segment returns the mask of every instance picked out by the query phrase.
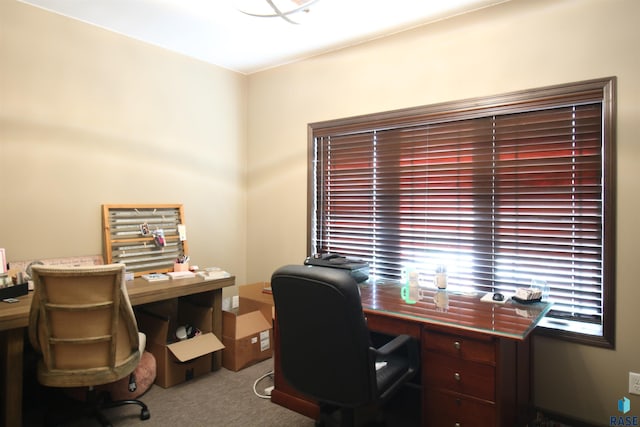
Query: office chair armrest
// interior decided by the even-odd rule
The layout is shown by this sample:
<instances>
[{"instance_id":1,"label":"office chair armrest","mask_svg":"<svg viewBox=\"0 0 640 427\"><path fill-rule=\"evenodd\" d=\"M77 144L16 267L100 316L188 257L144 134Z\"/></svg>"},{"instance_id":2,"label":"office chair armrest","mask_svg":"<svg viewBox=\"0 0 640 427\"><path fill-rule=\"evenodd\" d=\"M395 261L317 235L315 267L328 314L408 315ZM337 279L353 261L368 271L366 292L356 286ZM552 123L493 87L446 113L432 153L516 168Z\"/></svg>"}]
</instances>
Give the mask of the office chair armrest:
<instances>
[{"instance_id":1,"label":"office chair armrest","mask_svg":"<svg viewBox=\"0 0 640 427\"><path fill-rule=\"evenodd\" d=\"M379 348L375 349L375 353L382 356L388 355L393 353L400 349L409 345L410 347L412 338L407 335L399 335L389 342Z\"/></svg>"},{"instance_id":2,"label":"office chair armrest","mask_svg":"<svg viewBox=\"0 0 640 427\"><path fill-rule=\"evenodd\" d=\"M370 373L371 379L377 387L377 395L373 398L382 401L387 400L395 391L414 376L418 369L419 364L418 345L417 341L408 335L398 335L389 342L377 349L371 348L371 355L373 362L382 361L390 362L387 368L378 370L375 363L371 363L372 370Z\"/></svg>"},{"instance_id":3,"label":"office chair armrest","mask_svg":"<svg viewBox=\"0 0 640 427\"><path fill-rule=\"evenodd\" d=\"M373 354L384 357L399 351L404 351L406 355L411 370L416 370L419 365L419 356L418 345L416 341L408 335L403 334L396 337L389 342L377 349L372 349Z\"/></svg>"}]
</instances>

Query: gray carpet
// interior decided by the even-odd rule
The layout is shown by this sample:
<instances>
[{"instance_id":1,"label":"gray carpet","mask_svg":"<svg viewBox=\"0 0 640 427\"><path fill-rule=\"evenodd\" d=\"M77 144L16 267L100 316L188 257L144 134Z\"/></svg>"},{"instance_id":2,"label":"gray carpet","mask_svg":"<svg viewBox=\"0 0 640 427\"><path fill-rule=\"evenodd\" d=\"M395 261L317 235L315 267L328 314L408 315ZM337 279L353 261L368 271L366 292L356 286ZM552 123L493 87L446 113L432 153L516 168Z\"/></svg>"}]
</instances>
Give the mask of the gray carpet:
<instances>
[{"instance_id":1,"label":"gray carpet","mask_svg":"<svg viewBox=\"0 0 640 427\"><path fill-rule=\"evenodd\" d=\"M154 385L140 398L149 408L152 417L144 422L139 419L140 410L138 406L132 405L110 409L104 412L114 426L123 427L133 426L142 427L167 426L211 426L310 427L314 426L314 421L304 416L275 404L254 394L253 385L258 378L272 370L273 365L272 358L237 372L222 369L167 389ZM42 425L43 402L38 403L25 397L24 425L28 427ZM257 391L263 394L264 388L273 385L273 380L269 376L258 383ZM83 418L72 426L93 426L99 423ZM52 396L40 395L51 403Z\"/></svg>"},{"instance_id":2,"label":"gray carpet","mask_svg":"<svg viewBox=\"0 0 640 427\"><path fill-rule=\"evenodd\" d=\"M151 416L149 420L140 421L140 406L131 405L105 410L105 414L115 427L148 427L161 426L190 427L210 426L233 427L314 427L313 420L258 396L254 392L254 382L273 370L273 359L269 359L237 372L230 371L224 368L196 378L190 381L165 389L154 384L140 399L148 406ZM23 423L25 427L42 426L47 406L55 408L56 412L64 412L69 400L57 391L40 386L34 377L35 367L32 362L25 362L25 387ZM389 427L418 427L420 418L420 388L405 387L385 405L385 418ZM262 395L265 388L273 385L273 378L268 376L258 382L255 390ZM90 427L99 425L96 421L84 418L66 426L71 427Z\"/></svg>"}]
</instances>

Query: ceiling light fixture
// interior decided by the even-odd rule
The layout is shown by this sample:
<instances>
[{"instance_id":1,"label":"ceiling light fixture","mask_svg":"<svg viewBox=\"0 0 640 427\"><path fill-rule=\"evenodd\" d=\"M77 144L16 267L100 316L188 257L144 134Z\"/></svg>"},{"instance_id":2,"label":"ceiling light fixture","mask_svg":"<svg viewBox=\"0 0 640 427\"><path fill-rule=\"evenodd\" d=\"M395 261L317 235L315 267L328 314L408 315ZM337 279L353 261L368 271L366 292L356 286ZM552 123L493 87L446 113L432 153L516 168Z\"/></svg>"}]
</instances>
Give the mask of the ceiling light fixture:
<instances>
[{"instance_id":1,"label":"ceiling light fixture","mask_svg":"<svg viewBox=\"0 0 640 427\"><path fill-rule=\"evenodd\" d=\"M237 7L239 11L247 15L258 17L279 17L292 24L299 24L292 19L293 15L303 13L307 13L311 10L308 8L319 0L246 0L244 1L237 1Z\"/></svg>"}]
</instances>

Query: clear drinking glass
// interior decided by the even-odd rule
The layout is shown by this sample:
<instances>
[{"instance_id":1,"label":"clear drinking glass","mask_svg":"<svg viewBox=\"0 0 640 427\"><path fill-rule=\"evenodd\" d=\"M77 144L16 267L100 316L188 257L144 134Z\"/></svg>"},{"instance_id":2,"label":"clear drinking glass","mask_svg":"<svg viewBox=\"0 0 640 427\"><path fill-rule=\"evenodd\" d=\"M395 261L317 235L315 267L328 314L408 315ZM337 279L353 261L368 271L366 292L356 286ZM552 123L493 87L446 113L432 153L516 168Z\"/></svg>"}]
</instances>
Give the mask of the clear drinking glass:
<instances>
[{"instance_id":1,"label":"clear drinking glass","mask_svg":"<svg viewBox=\"0 0 640 427\"><path fill-rule=\"evenodd\" d=\"M541 300L546 301L548 300L549 296L550 289L548 284L546 280L538 278L532 278L530 288L540 290L541 294Z\"/></svg>"}]
</instances>

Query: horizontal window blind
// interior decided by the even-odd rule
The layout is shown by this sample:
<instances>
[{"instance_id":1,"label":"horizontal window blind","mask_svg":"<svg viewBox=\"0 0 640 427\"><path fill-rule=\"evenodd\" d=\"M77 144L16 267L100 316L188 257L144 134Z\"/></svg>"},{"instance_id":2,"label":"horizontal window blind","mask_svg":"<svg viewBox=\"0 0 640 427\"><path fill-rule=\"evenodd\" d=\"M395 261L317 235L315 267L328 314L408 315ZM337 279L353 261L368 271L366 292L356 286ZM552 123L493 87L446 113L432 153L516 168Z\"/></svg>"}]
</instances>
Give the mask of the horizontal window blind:
<instances>
[{"instance_id":1,"label":"horizontal window blind","mask_svg":"<svg viewBox=\"0 0 640 427\"><path fill-rule=\"evenodd\" d=\"M358 120L348 125L319 127L312 130L312 170L310 188L312 196L311 252L334 252L362 258L370 262L370 275L378 279L398 280L408 265L417 268L425 282L431 282L437 266L443 264L447 267L450 288L466 291L512 292L519 287L528 287L534 281L546 281L554 305L550 316L594 325L600 335L604 321L605 243L604 223L605 177L604 113L606 109L603 92L594 97L592 89L588 96L561 98L551 102L548 97L523 109L520 102L512 113L506 106L487 108L487 114L455 112L448 116L439 111L435 119L421 112L420 121L402 116L394 127L393 120Z\"/></svg>"}]
</instances>

